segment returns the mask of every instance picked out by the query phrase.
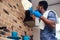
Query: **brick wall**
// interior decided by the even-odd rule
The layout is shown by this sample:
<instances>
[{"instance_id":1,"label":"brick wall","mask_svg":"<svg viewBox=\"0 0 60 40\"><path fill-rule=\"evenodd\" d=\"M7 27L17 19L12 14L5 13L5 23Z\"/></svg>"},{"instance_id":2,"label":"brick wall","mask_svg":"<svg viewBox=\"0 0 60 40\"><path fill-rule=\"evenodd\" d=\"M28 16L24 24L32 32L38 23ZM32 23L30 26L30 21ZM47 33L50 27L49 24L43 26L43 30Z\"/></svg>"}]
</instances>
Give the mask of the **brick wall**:
<instances>
[{"instance_id":1,"label":"brick wall","mask_svg":"<svg viewBox=\"0 0 60 40\"><path fill-rule=\"evenodd\" d=\"M13 31L17 31L20 37L20 35L24 35L24 31L26 31L30 35L32 34L31 28L29 28L28 26L23 23L23 21L25 17L25 14L24 13L25 11L24 11L23 6L22 7L21 0L0 0L0 27L7 27L8 30L11 32L6 32L5 36L3 35L5 38L6 36L10 36L11 35L12 29ZM12 28L13 28L13 29ZM2 31L3 31L3 30Z\"/></svg>"}]
</instances>

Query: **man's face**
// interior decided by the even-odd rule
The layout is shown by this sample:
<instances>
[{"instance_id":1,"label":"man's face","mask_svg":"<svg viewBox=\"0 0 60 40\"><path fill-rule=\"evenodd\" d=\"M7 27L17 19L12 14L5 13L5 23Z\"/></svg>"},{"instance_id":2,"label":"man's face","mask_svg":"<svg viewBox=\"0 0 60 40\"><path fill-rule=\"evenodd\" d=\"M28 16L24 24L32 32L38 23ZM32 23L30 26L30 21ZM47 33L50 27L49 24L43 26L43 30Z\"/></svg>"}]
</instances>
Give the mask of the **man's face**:
<instances>
[{"instance_id":1,"label":"man's face","mask_svg":"<svg viewBox=\"0 0 60 40\"><path fill-rule=\"evenodd\" d=\"M42 11L42 6L38 5L37 8L41 13Z\"/></svg>"}]
</instances>

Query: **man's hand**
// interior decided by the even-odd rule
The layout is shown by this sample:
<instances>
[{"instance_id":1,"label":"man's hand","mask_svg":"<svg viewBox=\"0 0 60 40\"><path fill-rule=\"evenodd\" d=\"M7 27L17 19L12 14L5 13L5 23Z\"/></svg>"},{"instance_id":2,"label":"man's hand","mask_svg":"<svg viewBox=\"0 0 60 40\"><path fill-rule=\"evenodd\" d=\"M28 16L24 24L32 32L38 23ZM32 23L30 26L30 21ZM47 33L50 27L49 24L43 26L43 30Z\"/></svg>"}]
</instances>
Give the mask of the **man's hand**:
<instances>
[{"instance_id":1,"label":"man's hand","mask_svg":"<svg viewBox=\"0 0 60 40\"><path fill-rule=\"evenodd\" d=\"M33 10L32 14L35 16L40 18L42 15L38 10Z\"/></svg>"},{"instance_id":2,"label":"man's hand","mask_svg":"<svg viewBox=\"0 0 60 40\"><path fill-rule=\"evenodd\" d=\"M42 15L38 10L34 10L33 11L32 6L29 10L31 14L33 14L35 16L40 18Z\"/></svg>"}]
</instances>

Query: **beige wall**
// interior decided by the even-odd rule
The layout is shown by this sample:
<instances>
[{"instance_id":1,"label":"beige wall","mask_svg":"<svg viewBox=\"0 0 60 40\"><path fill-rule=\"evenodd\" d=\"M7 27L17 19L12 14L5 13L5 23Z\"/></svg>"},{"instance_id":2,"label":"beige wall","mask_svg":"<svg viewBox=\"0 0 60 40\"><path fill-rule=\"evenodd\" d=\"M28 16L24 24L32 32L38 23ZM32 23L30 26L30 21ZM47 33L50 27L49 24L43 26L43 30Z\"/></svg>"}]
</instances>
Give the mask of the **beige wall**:
<instances>
[{"instance_id":1,"label":"beige wall","mask_svg":"<svg viewBox=\"0 0 60 40\"><path fill-rule=\"evenodd\" d=\"M33 40L40 40L40 29L38 28L33 28Z\"/></svg>"},{"instance_id":2,"label":"beige wall","mask_svg":"<svg viewBox=\"0 0 60 40\"><path fill-rule=\"evenodd\" d=\"M42 0L32 0L34 10L35 9L36 9L38 2Z\"/></svg>"},{"instance_id":3,"label":"beige wall","mask_svg":"<svg viewBox=\"0 0 60 40\"><path fill-rule=\"evenodd\" d=\"M50 6L50 4L52 4L59 3L60 1L60 0L46 0Z\"/></svg>"}]
</instances>

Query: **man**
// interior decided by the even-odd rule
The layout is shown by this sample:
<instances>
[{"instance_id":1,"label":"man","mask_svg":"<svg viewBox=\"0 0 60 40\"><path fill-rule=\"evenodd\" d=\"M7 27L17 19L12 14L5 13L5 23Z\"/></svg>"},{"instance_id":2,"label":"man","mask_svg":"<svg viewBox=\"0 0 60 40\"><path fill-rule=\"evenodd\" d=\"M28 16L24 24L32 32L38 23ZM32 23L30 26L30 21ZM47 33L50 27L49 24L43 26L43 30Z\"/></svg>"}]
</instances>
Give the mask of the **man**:
<instances>
[{"instance_id":1,"label":"man","mask_svg":"<svg viewBox=\"0 0 60 40\"><path fill-rule=\"evenodd\" d=\"M57 20L56 15L53 11L51 11L48 13L48 17L46 18L43 16L42 15L46 12L48 7L48 3L45 1L40 1L38 5L37 10L32 10L32 8L30 8L30 11L34 20L35 20L35 17L33 16L39 17L41 21L42 20L45 24L45 26L44 30L41 30L40 33L40 39L43 40L57 40L55 36L55 30L56 20L57 22L56 18Z\"/></svg>"}]
</instances>

